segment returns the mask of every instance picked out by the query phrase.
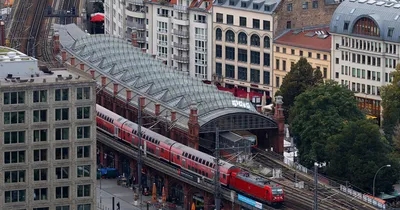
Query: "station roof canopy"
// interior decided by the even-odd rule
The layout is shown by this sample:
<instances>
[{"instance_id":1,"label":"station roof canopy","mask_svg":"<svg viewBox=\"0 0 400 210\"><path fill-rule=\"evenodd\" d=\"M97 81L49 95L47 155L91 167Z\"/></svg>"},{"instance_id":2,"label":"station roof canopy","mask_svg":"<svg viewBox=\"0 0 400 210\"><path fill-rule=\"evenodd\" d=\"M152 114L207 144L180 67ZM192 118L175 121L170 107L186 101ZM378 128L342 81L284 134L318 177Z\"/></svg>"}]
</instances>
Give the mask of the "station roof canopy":
<instances>
[{"instance_id":1,"label":"station roof canopy","mask_svg":"<svg viewBox=\"0 0 400 210\"><path fill-rule=\"evenodd\" d=\"M141 49L133 47L130 43L123 39L107 35L90 35L84 32L74 24L68 25L54 25L54 29L59 35L60 43L65 50L76 57L76 59L84 63L96 71L96 75L104 75L110 80L119 83L122 87L130 89L135 95L142 95L146 97L148 103L145 110L154 113L154 104L157 103L161 104L162 115L174 109L177 113L177 125L186 130L189 129L187 125L191 106L195 104L198 110L198 116L200 127L200 132L214 132L216 125L222 130L243 130L277 128L277 124L274 120L267 116L259 114L254 107L249 101L234 97L231 93L218 90L214 85L205 84L199 79L188 76L188 74L175 70L171 67L164 64L149 54L143 53ZM124 91L120 91L118 97L125 98ZM137 100L132 100L131 103L137 105ZM112 87L107 89L112 91Z\"/></svg>"}]
</instances>

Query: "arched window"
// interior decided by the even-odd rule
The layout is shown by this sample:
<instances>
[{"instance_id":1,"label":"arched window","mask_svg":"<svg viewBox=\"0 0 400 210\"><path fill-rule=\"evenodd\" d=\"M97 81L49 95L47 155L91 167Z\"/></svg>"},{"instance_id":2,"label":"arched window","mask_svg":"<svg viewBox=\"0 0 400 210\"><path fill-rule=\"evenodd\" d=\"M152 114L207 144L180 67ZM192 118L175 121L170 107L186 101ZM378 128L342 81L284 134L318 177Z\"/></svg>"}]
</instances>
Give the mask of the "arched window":
<instances>
[{"instance_id":1,"label":"arched window","mask_svg":"<svg viewBox=\"0 0 400 210\"><path fill-rule=\"evenodd\" d=\"M270 47L270 38L267 36L265 36L264 39L264 48L265 48L269 49Z\"/></svg>"},{"instance_id":2,"label":"arched window","mask_svg":"<svg viewBox=\"0 0 400 210\"><path fill-rule=\"evenodd\" d=\"M226 32L226 38L225 38L227 42L235 42L235 35L233 31L229 30Z\"/></svg>"},{"instance_id":3,"label":"arched window","mask_svg":"<svg viewBox=\"0 0 400 210\"><path fill-rule=\"evenodd\" d=\"M238 43L241 44L247 44L247 36L244 32L240 32L238 36Z\"/></svg>"},{"instance_id":4,"label":"arched window","mask_svg":"<svg viewBox=\"0 0 400 210\"><path fill-rule=\"evenodd\" d=\"M258 35L254 34L251 36L251 45L254 46L260 46L260 39Z\"/></svg>"},{"instance_id":5,"label":"arched window","mask_svg":"<svg viewBox=\"0 0 400 210\"><path fill-rule=\"evenodd\" d=\"M360 18L354 25L353 28L352 33L357 34L365 35L370 36L380 36L380 32L379 28L375 23L374 21L369 18L365 17L362 17L364 18ZM347 23L345 23L345 28Z\"/></svg>"},{"instance_id":6,"label":"arched window","mask_svg":"<svg viewBox=\"0 0 400 210\"><path fill-rule=\"evenodd\" d=\"M222 30L219 28L217 28L216 31L216 40L222 40Z\"/></svg>"}]
</instances>

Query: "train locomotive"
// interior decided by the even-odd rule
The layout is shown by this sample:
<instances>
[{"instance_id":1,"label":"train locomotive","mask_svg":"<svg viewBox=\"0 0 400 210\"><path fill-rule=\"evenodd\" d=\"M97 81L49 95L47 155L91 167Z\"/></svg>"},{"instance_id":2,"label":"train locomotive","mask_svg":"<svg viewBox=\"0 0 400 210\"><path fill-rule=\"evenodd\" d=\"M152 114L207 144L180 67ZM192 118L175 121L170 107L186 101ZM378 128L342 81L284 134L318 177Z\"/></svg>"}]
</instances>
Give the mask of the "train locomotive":
<instances>
[{"instance_id":1,"label":"train locomotive","mask_svg":"<svg viewBox=\"0 0 400 210\"><path fill-rule=\"evenodd\" d=\"M214 157L184 145L150 130L142 127L141 144L147 154L173 165L179 168L178 172L181 176L193 174L205 180L205 181L213 184L215 164ZM222 186L234 190L239 193L265 204L278 207L282 205L284 201L284 192L281 186L270 182L260 177L257 177L237 167L230 163L221 160L219 164L220 175L219 179ZM139 142L138 135L138 125L107 109L99 105L96 106L97 114L96 120L98 129L107 134L137 148Z\"/></svg>"}]
</instances>

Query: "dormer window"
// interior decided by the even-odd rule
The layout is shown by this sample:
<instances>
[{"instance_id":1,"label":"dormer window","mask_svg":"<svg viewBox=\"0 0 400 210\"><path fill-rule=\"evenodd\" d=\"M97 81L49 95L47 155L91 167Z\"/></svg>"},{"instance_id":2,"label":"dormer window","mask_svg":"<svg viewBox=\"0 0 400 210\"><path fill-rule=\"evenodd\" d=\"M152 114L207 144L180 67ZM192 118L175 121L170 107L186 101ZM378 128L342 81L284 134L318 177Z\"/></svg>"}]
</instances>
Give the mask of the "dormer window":
<instances>
[{"instance_id":1,"label":"dormer window","mask_svg":"<svg viewBox=\"0 0 400 210\"><path fill-rule=\"evenodd\" d=\"M372 19L365 17L358 19L357 21L354 25L352 29L352 33L357 34L359 34L369 36L374 36L379 37L380 35L380 29ZM388 37L389 35L389 30L388 32ZM393 35L393 31L392 34L390 35Z\"/></svg>"},{"instance_id":2,"label":"dormer window","mask_svg":"<svg viewBox=\"0 0 400 210\"><path fill-rule=\"evenodd\" d=\"M259 8L260 7L256 4L253 4L253 9L254 9L258 10Z\"/></svg>"},{"instance_id":3,"label":"dormer window","mask_svg":"<svg viewBox=\"0 0 400 210\"><path fill-rule=\"evenodd\" d=\"M241 2L241 7L243 8L247 8L247 6L246 2Z\"/></svg>"},{"instance_id":4,"label":"dormer window","mask_svg":"<svg viewBox=\"0 0 400 210\"><path fill-rule=\"evenodd\" d=\"M349 22L346 22L345 21L344 26L343 30L347 31L349 27Z\"/></svg>"},{"instance_id":5,"label":"dormer window","mask_svg":"<svg viewBox=\"0 0 400 210\"><path fill-rule=\"evenodd\" d=\"M269 12L270 10L270 6L266 5L264 7L264 11L265 11Z\"/></svg>"},{"instance_id":6,"label":"dormer window","mask_svg":"<svg viewBox=\"0 0 400 210\"><path fill-rule=\"evenodd\" d=\"M233 0L229 0L229 4L230 6L234 6L235 5L235 1Z\"/></svg>"},{"instance_id":7,"label":"dormer window","mask_svg":"<svg viewBox=\"0 0 400 210\"><path fill-rule=\"evenodd\" d=\"M394 29L395 28L389 28L388 31L388 35L386 36L390 37L393 37Z\"/></svg>"}]
</instances>

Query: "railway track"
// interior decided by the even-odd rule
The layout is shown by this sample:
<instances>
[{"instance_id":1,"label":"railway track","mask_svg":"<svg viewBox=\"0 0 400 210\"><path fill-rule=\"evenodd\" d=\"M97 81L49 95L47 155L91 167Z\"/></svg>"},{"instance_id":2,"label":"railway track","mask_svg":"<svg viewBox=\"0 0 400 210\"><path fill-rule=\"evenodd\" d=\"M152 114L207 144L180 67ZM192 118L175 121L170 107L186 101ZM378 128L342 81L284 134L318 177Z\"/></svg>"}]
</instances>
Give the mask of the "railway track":
<instances>
[{"instance_id":1,"label":"railway track","mask_svg":"<svg viewBox=\"0 0 400 210\"><path fill-rule=\"evenodd\" d=\"M28 22L28 24L30 19L32 22L28 25L30 25L30 30L27 43L26 51L27 55L34 57L36 57L36 48L39 35L40 30L42 26L42 21L44 17L44 13L47 5L47 1L45 0L32 0L32 4L33 3L35 8L34 13L30 13L33 17L29 18Z\"/></svg>"},{"instance_id":2,"label":"railway track","mask_svg":"<svg viewBox=\"0 0 400 210\"><path fill-rule=\"evenodd\" d=\"M28 11L29 9L32 5L30 0L26 1L28 2L21 3L21 1L16 1L17 3L15 7L16 9L13 13L13 21L8 34L9 34L8 38L10 42L10 46L13 48L18 49L22 52L21 47L25 48L26 44L26 38L24 37L26 29L25 24L26 21L28 16Z\"/></svg>"},{"instance_id":3,"label":"railway track","mask_svg":"<svg viewBox=\"0 0 400 210\"><path fill-rule=\"evenodd\" d=\"M306 194L310 197L314 197L313 193L315 188L314 181L315 180L303 175L295 170L288 167L279 159L270 158L272 157L262 150L258 150L258 152L254 159L257 163L261 163L265 166L272 168L281 168L283 177L293 183L299 181L304 181L304 190L302 190L303 194ZM350 210L354 209L361 210L365 210L376 209L370 205L350 198L339 191L338 190L323 184L318 184L318 193L319 203L326 203L335 206ZM287 191L287 188L284 189Z\"/></svg>"}]
</instances>

